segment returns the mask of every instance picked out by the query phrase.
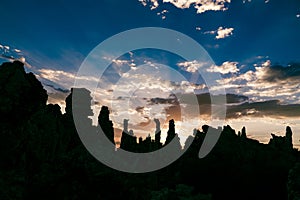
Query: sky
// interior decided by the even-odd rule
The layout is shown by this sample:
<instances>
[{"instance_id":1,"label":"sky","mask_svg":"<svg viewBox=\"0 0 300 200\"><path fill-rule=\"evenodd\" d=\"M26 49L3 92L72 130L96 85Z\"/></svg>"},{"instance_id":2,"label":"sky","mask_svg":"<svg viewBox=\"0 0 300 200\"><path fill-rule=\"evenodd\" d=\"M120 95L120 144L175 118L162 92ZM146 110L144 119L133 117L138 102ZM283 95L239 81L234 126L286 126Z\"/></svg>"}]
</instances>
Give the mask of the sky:
<instances>
[{"instance_id":1,"label":"sky","mask_svg":"<svg viewBox=\"0 0 300 200\"><path fill-rule=\"evenodd\" d=\"M129 118L129 128L133 129L136 135L145 136L155 130L154 118L159 118L163 125L163 133L167 128L167 123L170 118L175 118L177 131L182 140L192 133L193 128L201 128L202 123L209 123L209 110L207 110L205 93L217 91L221 88L228 94L227 115L225 122L220 119L220 123L230 124L237 131L246 126L248 136L265 143L269 141L272 133L284 135L286 125L292 126L294 144L300 148L300 89L300 0L290 0L286 2L276 0L138 0L65 1L59 0L41 2L33 1L6 1L1 3L0 10L1 23L0 28L0 61L19 59L25 63L26 71L33 71L49 93L48 103L59 103L64 111L64 101L76 79L87 81L89 85L98 84L98 88L94 93L93 109L96 117L101 106L106 105L110 107L112 120L116 129L121 130L123 118ZM76 76L82 64L92 58L92 51L105 40L124 31L144 27L160 27L180 32L198 42L209 56L203 60L187 60L176 54L156 49L143 49L128 52L116 58L110 52L98 58L110 63L101 77L80 77ZM219 74L214 87L208 87L203 78L193 79L190 78L209 61L210 65L206 68L206 72ZM119 45L115 44L114 51L118 51ZM146 32L143 36L146 40L149 36ZM195 107L195 99L200 101Z\"/></svg>"}]
</instances>

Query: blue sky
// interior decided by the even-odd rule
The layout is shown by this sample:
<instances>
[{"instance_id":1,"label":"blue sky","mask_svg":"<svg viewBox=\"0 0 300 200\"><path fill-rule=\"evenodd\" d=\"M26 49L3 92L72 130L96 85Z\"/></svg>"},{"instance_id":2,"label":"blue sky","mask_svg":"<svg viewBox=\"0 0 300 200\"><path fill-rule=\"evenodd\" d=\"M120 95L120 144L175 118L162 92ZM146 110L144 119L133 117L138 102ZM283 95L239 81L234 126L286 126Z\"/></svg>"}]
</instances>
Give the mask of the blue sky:
<instances>
[{"instance_id":1,"label":"blue sky","mask_svg":"<svg viewBox=\"0 0 300 200\"><path fill-rule=\"evenodd\" d=\"M170 28L186 34L196 40L205 47L216 63L220 64L225 61L230 60L244 62L253 57L260 56L269 56L273 63L285 64L298 61L300 52L298 45L300 41L299 35L300 31L300 18L296 18L300 11L300 2L296 0L285 3L275 0L267 2L257 0L245 3L241 0L237 0L227 4L228 11L207 11L198 15L195 8L191 5L189 9L180 9L169 3L161 3L156 9L150 10L151 3L144 7L139 1L120 1L112 0L92 1L50 1L41 3L37 1L7 1L2 4L0 10L2 20L1 25L1 43L12 45L25 50L30 58L38 60L46 58L51 63L49 67L74 70L85 56L99 43L109 37L122 31L139 27L145 27L149 26ZM215 31L220 27L234 28L232 36L222 39L217 39L212 35L203 33L207 31ZM168 11L164 20L156 14L166 9ZM68 60L63 56L71 54L79 59L74 61ZM202 27L199 32L196 27Z\"/></svg>"},{"instance_id":2,"label":"blue sky","mask_svg":"<svg viewBox=\"0 0 300 200\"><path fill-rule=\"evenodd\" d=\"M0 34L0 51L3 56L25 57L27 65L26 70L33 71L44 84L50 95L49 102L62 104L66 94L58 89L69 90L73 83L74 77L82 62L99 43L116 34L130 29L144 27L162 27L178 31L192 38L202 45L217 65L209 69L220 73L223 78L220 82L226 89L228 93L247 96L251 102L267 102L271 100L279 100L279 105L300 104L299 77L300 64L291 64L300 62L300 0L290 0L286 2L277 0L213 0L209 1L195 0L131 0L71 1L55 0L53 1L6 1L1 3L0 10L1 23ZM271 131L275 131L287 124L300 131L297 119L290 113L282 113L283 107L276 107L278 114L270 117L263 116L267 111L260 106L249 106L245 112L235 112L243 116L228 120L238 129L243 125L249 124L253 137L266 141ZM134 52L133 57L128 54L116 60L112 60L111 70L122 66L131 69L142 63L152 65L154 61L170 65L174 69L184 69L186 74L192 73L191 69L200 65L194 62L185 62L170 54L151 50L143 52ZM255 129L255 124L260 123L265 127L273 120L276 124L276 130L265 128L259 132ZM131 126L135 127L142 122L137 122ZM123 71L119 76L127 74ZM196 86L201 89L201 84Z\"/></svg>"}]
</instances>

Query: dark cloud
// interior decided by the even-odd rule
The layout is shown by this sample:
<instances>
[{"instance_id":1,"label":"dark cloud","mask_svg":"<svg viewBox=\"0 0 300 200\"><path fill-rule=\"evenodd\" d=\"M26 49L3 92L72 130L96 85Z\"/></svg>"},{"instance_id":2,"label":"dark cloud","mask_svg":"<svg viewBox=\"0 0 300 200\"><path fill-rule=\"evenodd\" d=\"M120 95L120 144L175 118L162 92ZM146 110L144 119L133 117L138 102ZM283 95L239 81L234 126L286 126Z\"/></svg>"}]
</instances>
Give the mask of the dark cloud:
<instances>
[{"instance_id":1,"label":"dark cloud","mask_svg":"<svg viewBox=\"0 0 300 200\"><path fill-rule=\"evenodd\" d=\"M246 116L257 117L264 117L264 116L277 118L290 117L300 117L300 104L292 104L284 105L278 100L272 100L260 102L248 103L248 97L242 95L230 94L226 94L227 106L226 118L229 119L238 118ZM211 98L215 98L215 102L220 103L224 100L224 96L220 95L214 96L211 97L209 93L196 95L198 103L194 104L196 103L190 99L195 98L194 94L185 94L180 97L180 103L172 104L169 98L166 99L156 98L151 102L159 103L163 104L170 103L171 105L166 111L168 115L174 117L178 119L181 114L181 110L180 106L183 105L186 113L191 113L191 117L198 117L194 114L196 114L201 117L205 118L211 115ZM197 113L193 112L195 109L199 109L199 115ZM221 104L215 106L223 106Z\"/></svg>"},{"instance_id":2,"label":"dark cloud","mask_svg":"<svg viewBox=\"0 0 300 200\"><path fill-rule=\"evenodd\" d=\"M44 85L49 87L59 92L65 93L69 93L70 91L71 90L61 88L59 87L54 87L56 86L49 84L45 84L44 82Z\"/></svg>"},{"instance_id":3,"label":"dark cloud","mask_svg":"<svg viewBox=\"0 0 300 200\"><path fill-rule=\"evenodd\" d=\"M298 82L299 82L300 74L300 63L294 63L286 67L280 65L276 65L266 68L266 70L262 78L262 80L269 82L274 82L286 80L294 80Z\"/></svg>"},{"instance_id":4,"label":"dark cloud","mask_svg":"<svg viewBox=\"0 0 300 200\"><path fill-rule=\"evenodd\" d=\"M191 104L195 104L196 102L192 100L196 97L199 105L210 105L213 98L214 103L223 103L225 99L227 101L224 103L231 104L237 104L242 103L248 101L248 97L242 95L230 94L226 94L226 96L224 99L224 95L212 95L208 93L203 93L205 94L184 94L180 96L180 102L182 103Z\"/></svg>"},{"instance_id":5,"label":"dark cloud","mask_svg":"<svg viewBox=\"0 0 300 200\"><path fill-rule=\"evenodd\" d=\"M285 117L300 117L300 104L281 105L279 100L273 100L269 101L252 103L245 103L240 105L232 106L228 106L227 109L227 118L235 118L244 116L261 117L265 116L270 117L280 118Z\"/></svg>"},{"instance_id":6,"label":"dark cloud","mask_svg":"<svg viewBox=\"0 0 300 200\"><path fill-rule=\"evenodd\" d=\"M163 98L155 97L157 98L152 98L149 100L150 104L168 104L175 105L179 104L178 100L176 95L172 94L167 98Z\"/></svg>"}]
</instances>

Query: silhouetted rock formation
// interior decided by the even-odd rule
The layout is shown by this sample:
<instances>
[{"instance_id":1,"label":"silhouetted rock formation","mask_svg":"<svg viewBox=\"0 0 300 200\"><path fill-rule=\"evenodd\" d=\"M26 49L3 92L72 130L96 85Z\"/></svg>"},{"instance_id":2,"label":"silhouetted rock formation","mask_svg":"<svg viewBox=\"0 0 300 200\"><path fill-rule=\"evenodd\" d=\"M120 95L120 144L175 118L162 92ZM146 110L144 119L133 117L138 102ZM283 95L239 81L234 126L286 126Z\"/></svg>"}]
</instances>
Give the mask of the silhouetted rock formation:
<instances>
[{"instance_id":1,"label":"silhouetted rock formation","mask_svg":"<svg viewBox=\"0 0 300 200\"><path fill-rule=\"evenodd\" d=\"M155 138L155 150L160 148L162 147L162 143L160 142L161 140L161 132L160 123L159 119L154 119L155 125L156 123Z\"/></svg>"},{"instance_id":2,"label":"silhouetted rock formation","mask_svg":"<svg viewBox=\"0 0 300 200\"><path fill-rule=\"evenodd\" d=\"M208 132L209 126L207 125L203 125L202 128L203 132L206 134Z\"/></svg>"},{"instance_id":3,"label":"silhouetted rock formation","mask_svg":"<svg viewBox=\"0 0 300 200\"><path fill-rule=\"evenodd\" d=\"M123 122L123 131L127 133L128 133L128 124L129 120L128 119L124 119Z\"/></svg>"},{"instance_id":4,"label":"silhouetted rock formation","mask_svg":"<svg viewBox=\"0 0 300 200\"><path fill-rule=\"evenodd\" d=\"M137 146L137 139L132 130L128 131L128 119L124 119L123 128L124 126L121 137L121 141L120 148L127 151L136 152Z\"/></svg>"},{"instance_id":5,"label":"silhouetted rock formation","mask_svg":"<svg viewBox=\"0 0 300 200\"><path fill-rule=\"evenodd\" d=\"M121 143L120 147L121 149L129 151L142 153L154 151L162 147L162 143L160 142L161 136L160 123L158 119L154 119L155 124L156 122L155 140L152 140L150 134L145 138L145 140L144 141L142 137L139 137L138 141L139 141L137 144L137 138L131 129L128 133L128 119L124 119L122 136L121 137Z\"/></svg>"},{"instance_id":6,"label":"silhouetted rock formation","mask_svg":"<svg viewBox=\"0 0 300 200\"><path fill-rule=\"evenodd\" d=\"M46 108L47 95L46 90L44 90L41 84L32 73L26 73L22 63L18 61L14 61L13 63L3 63L0 67L0 114L1 118L0 123L0 159L1 157L0 167L3 166L10 167L17 164L21 164L19 159L23 156L27 145L27 140L31 132L24 130L34 114L38 113L41 109L45 110Z\"/></svg>"},{"instance_id":7,"label":"silhouetted rock formation","mask_svg":"<svg viewBox=\"0 0 300 200\"><path fill-rule=\"evenodd\" d=\"M291 127L287 127L285 137L280 137L273 134L269 144L262 144L255 140L246 137L246 127L237 133L229 126L217 129L206 125L202 125L202 131L195 129L186 141L185 154L169 166L154 172L142 174L132 174L115 171L104 165L91 156L82 143L75 127L74 119L88 126L86 134L99 129L93 126L89 117L93 114L90 107L91 101L90 91L82 88L71 89L71 93L66 99L66 112L63 116L58 105L46 105L47 95L41 84L32 73L25 73L22 63L18 62L5 63L0 66L0 167L0 199L105 199L199 199L264 200L268 199L277 200L297 200L300 196L300 166L300 152L293 148ZM128 131L128 121L125 121L121 144L124 148L134 152L149 152L157 149L156 144L160 143L160 128L159 121L155 120L156 124L155 139L151 139L150 134L144 141L141 137L138 144L132 130ZM222 131L219 140L207 157L199 160L198 155L201 146L206 136L215 131ZM109 118L109 110L103 105L99 117L99 125L104 127L106 136L113 142L113 125ZM181 151L179 138L175 131L175 121L170 119L168 134L165 145L175 142L178 147L173 151Z\"/></svg>"},{"instance_id":8,"label":"silhouetted rock formation","mask_svg":"<svg viewBox=\"0 0 300 200\"><path fill-rule=\"evenodd\" d=\"M114 137L114 130L112 121L109 118L109 110L107 106L102 106L100 113L98 117L98 122L102 130L109 140L114 144L115 144Z\"/></svg>"},{"instance_id":9,"label":"silhouetted rock formation","mask_svg":"<svg viewBox=\"0 0 300 200\"><path fill-rule=\"evenodd\" d=\"M157 150L163 147L163 145L160 141L161 137L161 134L160 123L158 119L154 119L154 120L156 124L155 139L154 140L152 139L150 133L144 140L141 136L138 140L139 142L137 143L137 139L134 135L132 130L131 129L128 133L126 130L128 129L128 121L130 120L124 119L124 125L123 123L124 128L122 133L121 140L120 148L127 151L143 153ZM180 139L176 133L175 132L175 123L173 119L169 121L169 127L168 134L166 140L167 141L163 144L165 145L169 144L172 140L174 140L176 148L175 150L180 152L182 148L180 143Z\"/></svg>"},{"instance_id":10,"label":"silhouetted rock formation","mask_svg":"<svg viewBox=\"0 0 300 200\"><path fill-rule=\"evenodd\" d=\"M288 150L289 149L291 150L293 149L292 134L293 136L291 128L288 126L286 128L285 142Z\"/></svg>"},{"instance_id":11,"label":"silhouetted rock formation","mask_svg":"<svg viewBox=\"0 0 300 200\"><path fill-rule=\"evenodd\" d=\"M241 137L243 138L247 138L246 132L246 128L244 127L243 126L241 133Z\"/></svg>"},{"instance_id":12,"label":"silhouetted rock formation","mask_svg":"<svg viewBox=\"0 0 300 200\"><path fill-rule=\"evenodd\" d=\"M172 140L175 136L176 135L175 130L175 123L173 119L172 118L169 122L169 128L167 134L166 140L164 145L166 145L172 141Z\"/></svg>"},{"instance_id":13,"label":"silhouetted rock formation","mask_svg":"<svg viewBox=\"0 0 300 200\"><path fill-rule=\"evenodd\" d=\"M1 116L4 116L1 121L8 125L11 122L16 123L21 122L27 120L30 116L41 108L46 105L47 97L47 92L43 88L41 84L35 77L31 72L27 74L24 70L24 63L17 61L12 62L14 63L3 63L0 67L0 110Z\"/></svg>"},{"instance_id":14,"label":"silhouetted rock formation","mask_svg":"<svg viewBox=\"0 0 300 200\"><path fill-rule=\"evenodd\" d=\"M286 128L286 132L285 136L276 136L275 134L271 134L272 136L272 137L269 142L269 145L276 149L285 151L289 151L293 150L292 137L292 131L290 127L288 125Z\"/></svg>"},{"instance_id":15,"label":"silhouetted rock formation","mask_svg":"<svg viewBox=\"0 0 300 200\"><path fill-rule=\"evenodd\" d=\"M180 143L180 138L179 138L177 133L176 135L175 128L175 122L172 118L169 122L169 128L167 134L166 140L164 144L164 146L168 145L169 143L174 142L174 148L172 150L174 155L178 155L179 153L182 149L182 147Z\"/></svg>"}]
</instances>

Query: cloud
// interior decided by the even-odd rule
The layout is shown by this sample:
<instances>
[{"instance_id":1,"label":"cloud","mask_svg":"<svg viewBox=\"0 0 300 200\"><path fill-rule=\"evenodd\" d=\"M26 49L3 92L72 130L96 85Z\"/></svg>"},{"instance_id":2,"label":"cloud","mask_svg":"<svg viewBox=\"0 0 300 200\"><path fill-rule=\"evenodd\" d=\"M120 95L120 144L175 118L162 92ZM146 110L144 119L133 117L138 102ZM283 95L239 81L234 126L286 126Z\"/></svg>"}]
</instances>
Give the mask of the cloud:
<instances>
[{"instance_id":1,"label":"cloud","mask_svg":"<svg viewBox=\"0 0 300 200\"><path fill-rule=\"evenodd\" d=\"M25 67L29 68L29 69L33 68L33 66L27 62L25 56L24 56L22 51L16 48L14 48L10 46L6 45L1 45L0 43L0 58L2 58L9 61L19 61L23 63L24 63Z\"/></svg>"},{"instance_id":2,"label":"cloud","mask_svg":"<svg viewBox=\"0 0 300 200\"><path fill-rule=\"evenodd\" d=\"M283 103L287 104L288 103L300 103L300 64L295 63L285 67L278 65L271 65L271 61L268 60L258 65L256 65L255 70L250 70L244 73L236 74L218 81L222 86L226 87L227 92L243 94L248 96L254 101L259 101L277 99L281 99ZM219 89L217 88L209 88L212 89Z\"/></svg>"},{"instance_id":3,"label":"cloud","mask_svg":"<svg viewBox=\"0 0 300 200\"><path fill-rule=\"evenodd\" d=\"M257 78L261 81L259 82L278 83L291 84L296 83L300 84L300 64L296 63L290 65L286 67L279 65L275 65L271 66L271 61L267 60L269 61L264 62L261 67L256 67L256 72Z\"/></svg>"},{"instance_id":4,"label":"cloud","mask_svg":"<svg viewBox=\"0 0 300 200\"><path fill-rule=\"evenodd\" d=\"M40 69L36 71L36 77L40 80L44 87L47 91L48 95L48 103L54 104L58 104L62 108L62 112L64 112L65 106L65 99L69 93L69 91L74 85L74 83L75 79L83 81L86 85L86 88L90 89L89 88L88 86L93 84L98 83L98 79L95 77L88 77L86 76L78 77L73 73L60 70L44 69ZM101 91L102 94L106 94L105 91Z\"/></svg>"},{"instance_id":5,"label":"cloud","mask_svg":"<svg viewBox=\"0 0 300 200\"><path fill-rule=\"evenodd\" d=\"M234 94L226 94L226 104L227 108L226 113L226 119L235 119L245 117L261 117L284 118L295 118L300 117L300 104L296 104L284 105L278 100L270 100L258 102L249 102L249 98L247 96ZM204 119L208 119L211 115L212 97L217 107L223 100L225 95L213 95L208 93L200 94L196 95L197 99L197 103L190 101L191 97L196 94L188 93L190 94L177 94L180 98L180 104L185 105L184 108L187 113L197 107L199 107L201 117ZM160 103L164 104L170 99L168 98L164 99L160 99ZM192 117L197 117L197 115L193 115Z\"/></svg>"},{"instance_id":6,"label":"cloud","mask_svg":"<svg viewBox=\"0 0 300 200\"><path fill-rule=\"evenodd\" d=\"M227 4L228 4L232 1L230 0L163 0L163 3L169 3L176 7L180 9L187 9L191 7L191 6L195 8L199 14L208 11L224 11L228 9ZM139 0L140 3L142 3L142 5L147 6L149 3L151 10L156 9L159 5L158 0Z\"/></svg>"},{"instance_id":7,"label":"cloud","mask_svg":"<svg viewBox=\"0 0 300 200\"><path fill-rule=\"evenodd\" d=\"M41 69L37 71L39 72L38 77L39 78L41 78L52 81L53 82L59 83L61 85L66 88L70 88L73 86L75 79L76 75L72 73L67 72L60 70L45 69Z\"/></svg>"},{"instance_id":8,"label":"cloud","mask_svg":"<svg viewBox=\"0 0 300 200\"><path fill-rule=\"evenodd\" d=\"M195 5L196 10L197 8L197 13L203 13L207 11L224 11L228 9L226 6L226 3L230 3L232 1L230 0L221 0L211 1L207 1L201 0L203 1L198 1L199 3Z\"/></svg>"},{"instance_id":9,"label":"cloud","mask_svg":"<svg viewBox=\"0 0 300 200\"><path fill-rule=\"evenodd\" d=\"M171 95L167 98L158 98L160 97L152 98L150 100L151 104L178 104L178 100L177 100L176 96Z\"/></svg>"},{"instance_id":10,"label":"cloud","mask_svg":"<svg viewBox=\"0 0 300 200\"><path fill-rule=\"evenodd\" d=\"M282 105L279 100L269 100L271 101L267 101L251 103L248 102L240 105L230 106L227 107L227 118L235 118L247 116L256 117L263 117L284 118L291 118L291 117L295 118L300 117L300 104Z\"/></svg>"},{"instance_id":11,"label":"cloud","mask_svg":"<svg viewBox=\"0 0 300 200\"><path fill-rule=\"evenodd\" d=\"M233 34L234 28L226 28L220 27L216 30L208 31L203 32L203 34L207 34L214 35L216 34L216 38L215 36L216 39L221 39L231 36Z\"/></svg>"},{"instance_id":12,"label":"cloud","mask_svg":"<svg viewBox=\"0 0 300 200\"><path fill-rule=\"evenodd\" d=\"M206 63L199 62L195 60L193 61L189 61L177 63L177 65L183 69L188 72L195 73L193 72L197 72L198 69L206 64Z\"/></svg>"},{"instance_id":13,"label":"cloud","mask_svg":"<svg viewBox=\"0 0 300 200\"><path fill-rule=\"evenodd\" d=\"M119 67L119 70L116 71L119 71L121 70L121 66L122 67L130 66L133 70L136 66L136 64L134 59L133 58L133 54L134 53L130 52L128 54L130 57L130 59L113 59L113 57L111 56L106 56L102 57L103 59L111 62L111 64L113 64ZM116 68L114 69L116 70ZM119 73L120 75L120 72Z\"/></svg>"},{"instance_id":14,"label":"cloud","mask_svg":"<svg viewBox=\"0 0 300 200\"><path fill-rule=\"evenodd\" d=\"M206 31L202 34L208 34L212 35L216 34L217 31Z\"/></svg>"},{"instance_id":15,"label":"cloud","mask_svg":"<svg viewBox=\"0 0 300 200\"><path fill-rule=\"evenodd\" d=\"M73 73L67 72L61 70L43 69L39 69L38 72L38 77L49 80L53 82L60 83L60 85L61 85L66 88L71 88L74 84L75 79L84 81L89 82L94 82L98 83L99 81L99 79L97 77L83 76L80 77Z\"/></svg>"},{"instance_id":16,"label":"cloud","mask_svg":"<svg viewBox=\"0 0 300 200\"><path fill-rule=\"evenodd\" d=\"M56 91L64 93L68 93L71 91L68 89L66 89L54 86L55 85L48 84L44 84L44 86L47 86L54 89Z\"/></svg>"},{"instance_id":17,"label":"cloud","mask_svg":"<svg viewBox=\"0 0 300 200\"><path fill-rule=\"evenodd\" d=\"M221 66L217 66L215 65L211 67L208 69L206 70L209 72L218 72L222 74L234 73L239 72L239 70L237 66L239 64L236 62L231 62L228 61L224 62Z\"/></svg>"},{"instance_id":18,"label":"cloud","mask_svg":"<svg viewBox=\"0 0 300 200\"><path fill-rule=\"evenodd\" d=\"M219 27L217 31L217 34L216 39L221 39L231 36L233 33L234 28L227 28Z\"/></svg>"},{"instance_id":19,"label":"cloud","mask_svg":"<svg viewBox=\"0 0 300 200\"><path fill-rule=\"evenodd\" d=\"M168 11L164 9L165 10L161 10L163 11L157 13L158 16L162 16L161 17L163 20L166 19L166 13L170 12Z\"/></svg>"},{"instance_id":20,"label":"cloud","mask_svg":"<svg viewBox=\"0 0 300 200\"><path fill-rule=\"evenodd\" d=\"M143 6L147 6L147 0L139 0L139 1Z\"/></svg>"}]
</instances>

